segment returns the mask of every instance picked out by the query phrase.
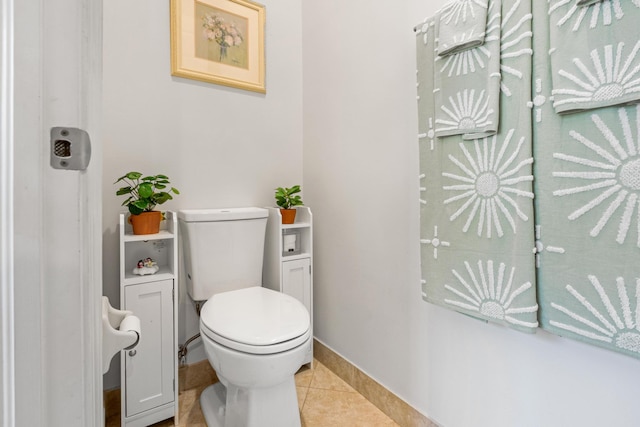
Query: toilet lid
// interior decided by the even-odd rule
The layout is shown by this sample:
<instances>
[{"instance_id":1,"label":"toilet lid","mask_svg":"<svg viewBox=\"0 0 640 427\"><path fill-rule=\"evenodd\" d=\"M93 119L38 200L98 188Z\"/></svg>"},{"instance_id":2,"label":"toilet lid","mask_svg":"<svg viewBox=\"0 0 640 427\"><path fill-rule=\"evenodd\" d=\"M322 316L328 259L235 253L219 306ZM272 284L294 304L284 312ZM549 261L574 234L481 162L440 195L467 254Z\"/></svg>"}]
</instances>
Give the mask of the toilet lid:
<instances>
[{"instance_id":1,"label":"toilet lid","mask_svg":"<svg viewBox=\"0 0 640 427\"><path fill-rule=\"evenodd\" d=\"M306 341L305 335L310 335L310 317L308 311L302 303L291 296L262 287L251 287L243 289L220 293L215 295L208 300L201 311L200 322L202 331L212 339L224 345L243 351L253 353L272 353L272 347L276 347L279 352L296 346Z\"/></svg>"}]
</instances>

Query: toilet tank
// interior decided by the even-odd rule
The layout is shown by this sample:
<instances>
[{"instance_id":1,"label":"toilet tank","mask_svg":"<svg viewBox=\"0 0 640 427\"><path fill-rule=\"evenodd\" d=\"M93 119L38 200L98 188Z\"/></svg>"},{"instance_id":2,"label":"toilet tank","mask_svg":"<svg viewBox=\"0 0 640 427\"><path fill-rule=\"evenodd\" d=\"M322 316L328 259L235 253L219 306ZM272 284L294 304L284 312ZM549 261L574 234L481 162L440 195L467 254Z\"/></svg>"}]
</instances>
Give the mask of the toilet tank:
<instances>
[{"instance_id":1,"label":"toilet tank","mask_svg":"<svg viewBox=\"0 0 640 427\"><path fill-rule=\"evenodd\" d=\"M245 208L215 209L182 210L177 213L182 241L186 283L188 293L194 301L208 300L214 294L248 287L261 286L265 235L268 212L265 208Z\"/></svg>"}]
</instances>

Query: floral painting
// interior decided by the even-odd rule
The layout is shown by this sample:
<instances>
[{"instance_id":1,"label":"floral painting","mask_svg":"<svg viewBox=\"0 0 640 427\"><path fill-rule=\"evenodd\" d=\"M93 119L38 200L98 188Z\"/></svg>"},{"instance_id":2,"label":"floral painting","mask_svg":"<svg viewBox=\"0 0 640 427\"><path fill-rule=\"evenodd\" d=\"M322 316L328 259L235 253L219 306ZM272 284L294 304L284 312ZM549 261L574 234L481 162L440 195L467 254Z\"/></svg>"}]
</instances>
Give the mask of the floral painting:
<instances>
[{"instance_id":1,"label":"floral painting","mask_svg":"<svg viewBox=\"0 0 640 427\"><path fill-rule=\"evenodd\" d=\"M171 74L175 77L197 80L266 94L264 33L265 21L265 7L250 0L170 0L171 10Z\"/></svg>"},{"instance_id":2,"label":"floral painting","mask_svg":"<svg viewBox=\"0 0 640 427\"><path fill-rule=\"evenodd\" d=\"M248 68L248 52L247 45L248 19L232 14L200 2L196 2L195 15L195 28L202 30L195 33L196 56L210 61L214 61L233 66L244 68Z\"/></svg>"}]
</instances>

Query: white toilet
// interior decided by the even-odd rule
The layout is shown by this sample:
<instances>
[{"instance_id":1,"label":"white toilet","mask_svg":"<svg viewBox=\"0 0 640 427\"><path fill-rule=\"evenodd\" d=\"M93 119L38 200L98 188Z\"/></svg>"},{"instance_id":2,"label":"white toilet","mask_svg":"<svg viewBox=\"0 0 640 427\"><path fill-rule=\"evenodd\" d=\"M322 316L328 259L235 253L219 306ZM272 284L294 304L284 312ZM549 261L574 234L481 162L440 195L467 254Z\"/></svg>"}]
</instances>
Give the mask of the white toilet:
<instances>
[{"instance_id":1,"label":"white toilet","mask_svg":"<svg viewBox=\"0 0 640 427\"><path fill-rule=\"evenodd\" d=\"M206 388L199 399L208 427L278 427L301 426L294 377L310 350L311 336L309 313L302 303L290 296L261 287L265 232L268 210L258 208L234 208L228 209L182 210L178 214L183 243L187 292L194 301L207 301L200 312L200 332L208 359L221 382Z\"/></svg>"}]
</instances>

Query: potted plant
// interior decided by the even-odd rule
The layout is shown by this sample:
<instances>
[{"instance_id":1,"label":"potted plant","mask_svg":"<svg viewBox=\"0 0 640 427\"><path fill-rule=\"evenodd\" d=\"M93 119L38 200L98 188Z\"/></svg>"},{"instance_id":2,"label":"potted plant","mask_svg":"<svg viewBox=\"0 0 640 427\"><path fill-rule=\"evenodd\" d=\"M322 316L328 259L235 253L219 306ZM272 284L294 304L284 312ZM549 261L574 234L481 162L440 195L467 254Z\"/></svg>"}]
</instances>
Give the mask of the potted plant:
<instances>
[{"instance_id":1,"label":"potted plant","mask_svg":"<svg viewBox=\"0 0 640 427\"><path fill-rule=\"evenodd\" d=\"M276 202L280 209L283 224L293 224L295 220L296 210L292 207L298 206L302 206L303 202L300 195L296 194L301 192L300 185L296 185L289 188L278 187L275 191L275 196Z\"/></svg>"},{"instance_id":2,"label":"potted plant","mask_svg":"<svg viewBox=\"0 0 640 427\"><path fill-rule=\"evenodd\" d=\"M154 234L159 232L159 228L160 222L163 218L162 212L153 210L158 205L173 199L171 193L176 194L180 194L176 188L170 186L169 178L165 175L145 176L138 172L129 172L115 181L114 185L121 182L127 184L116 191L117 196L128 196L121 206L127 206L131 214L128 220L132 226L134 234Z\"/></svg>"}]
</instances>

